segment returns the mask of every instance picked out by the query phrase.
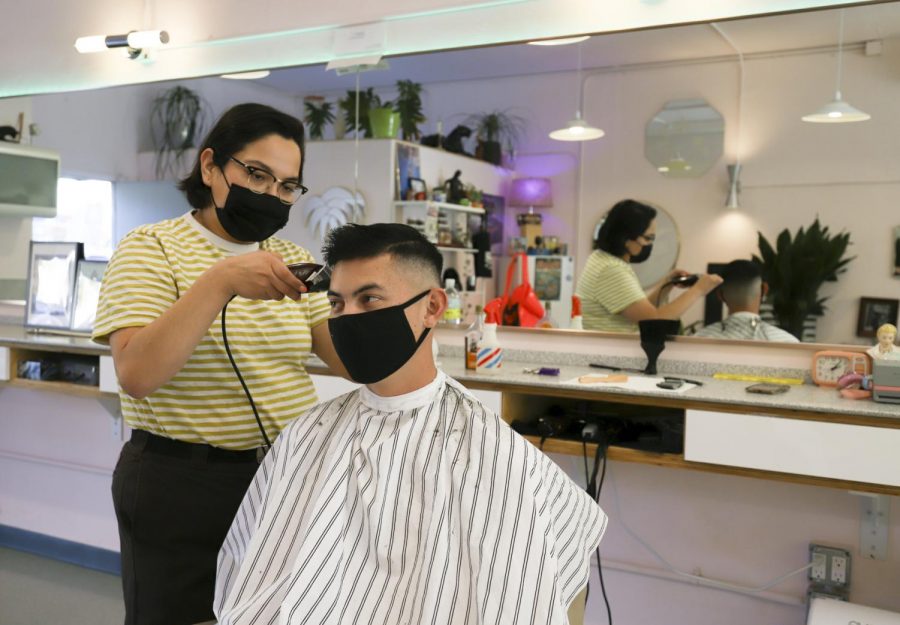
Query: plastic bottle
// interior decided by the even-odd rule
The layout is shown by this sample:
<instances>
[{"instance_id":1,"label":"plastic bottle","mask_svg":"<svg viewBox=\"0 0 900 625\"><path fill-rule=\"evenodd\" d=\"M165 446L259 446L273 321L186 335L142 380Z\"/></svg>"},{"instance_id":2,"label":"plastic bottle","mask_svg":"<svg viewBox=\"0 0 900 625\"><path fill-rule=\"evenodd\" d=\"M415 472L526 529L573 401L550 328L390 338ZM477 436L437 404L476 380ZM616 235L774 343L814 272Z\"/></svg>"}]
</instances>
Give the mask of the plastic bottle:
<instances>
[{"instance_id":1,"label":"plastic bottle","mask_svg":"<svg viewBox=\"0 0 900 625\"><path fill-rule=\"evenodd\" d=\"M483 335L484 321L482 309L481 305L476 305L475 310L475 319L466 332L464 340L464 346L465 368L469 370L475 370L476 366L478 347Z\"/></svg>"},{"instance_id":2,"label":"plastic bottle","mask_svg":"<svg viewBox=\"0 0 900 625\"><path fill-rule=\"evenodd\" d=\"M547 301L544 305L545 310L544 315L537 323L535 327L540 328L555 328L556 326L552 318L551 313L551 303Z\"/></svg>"},{"instance_id":3,"label":"plastic bottle","mask_svg":"<svg viewBox=\"0 0 900 625\"><path fill-rule=\"evenodd\" d=\"M496 373L501 370L503 357L503 351L497 338L497 329L496 316L489 316L484 326L481 342L479 342L476 366L476 371L480 373Z\"/></svg>"},{"instance_id":4,"label":"plastic bottle","mask_svg":"<svg viewBox=\"0 0 900 625\"><path fill-rule=\"evenodd\" d=\"M581 299L576 295L572 295L572 310L570 324L570 329L583 330L583 320L581 306Z\"/></svg>"},{"instance_id":5,"label":"plastic bottle","mask_svg":"<svg viewBox=\"0 0 900 625\"><path fill-rule=\"evenodd\" d=\"M461 324L462 320L461 300L459 292L455 286L455 281L451 278L445 279L445 290L447 297L448 303L443 315L443 322L446 324L457 325Z\"/></svg>"}]
</instances>

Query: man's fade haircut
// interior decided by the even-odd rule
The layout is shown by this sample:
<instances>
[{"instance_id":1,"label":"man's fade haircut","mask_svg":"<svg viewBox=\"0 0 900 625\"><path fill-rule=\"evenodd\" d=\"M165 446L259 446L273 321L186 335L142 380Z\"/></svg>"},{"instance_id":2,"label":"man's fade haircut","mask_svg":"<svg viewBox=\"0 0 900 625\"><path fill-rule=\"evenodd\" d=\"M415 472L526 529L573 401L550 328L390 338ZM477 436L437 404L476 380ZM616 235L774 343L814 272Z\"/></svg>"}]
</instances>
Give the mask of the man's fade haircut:
<instances>
[{"instance_id":1,"label":"man's fade haircut","mask_svg":"<svg viewBox=\"0 0 900 625\"><path fill-rule=\"evenodd\" d=\"M721 288L722 296L727 303L745 304L750 300L759 296L759 289L762 282L762 273L760 265L753 261L740 259L731 261L722 271L723 282Z\"/></svg>"},{"instance_id":2,"label":"man's fade haircut","mask_svg":"<svg viewBox=\"0 0 900 625\"><path fill-rule=\"evenodd\" d=\"M443 262L442 256L435 245L416 229L408 225L396 223L377 223L372 225L350 224L334 229L329 233L322 251L325 262L332 267L344 261L374 258L384 254L388 254L401 261L421 268L436 285L440 285Z\"/></svg>"}]
</instances>

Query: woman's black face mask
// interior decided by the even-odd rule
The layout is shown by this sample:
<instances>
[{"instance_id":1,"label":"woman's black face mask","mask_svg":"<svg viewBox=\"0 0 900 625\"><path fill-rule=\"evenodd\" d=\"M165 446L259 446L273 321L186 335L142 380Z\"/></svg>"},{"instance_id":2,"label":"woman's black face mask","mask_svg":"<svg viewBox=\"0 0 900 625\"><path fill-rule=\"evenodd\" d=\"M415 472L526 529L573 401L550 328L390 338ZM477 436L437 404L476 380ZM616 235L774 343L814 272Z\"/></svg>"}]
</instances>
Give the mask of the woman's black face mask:
<instances>
[{"instance_id":1,"label":"woman's black face mask","mask_svg":"<svg viewBox=\"0 0 900 625\"><path fill-rule=\"evenodd\" d=\"M371 384L389 377L409 361L429 334L430 328L426 328L417 339L406 317L405 309L429 294L430 288L401 304L367 312L329 318L329 329L336 352L353 380L362 384Z\"/></svg>"},{"instance_id":2,"label":"woman's black face mask","mask_svg":"<svg viewBox=\"0 0 900 625\"><path fill-rule=\"evenodd\" d=\"M650 256L652 251L653 245L651 242L650 244L642 246L641 250L638 254L630 256L629 263L640 263L646 261Z\"/></svg>"},{"instance_id":3,"label":"woman's black face mask","mask_svg":"<svg viewBox=\"0 0 900 625\"><path fill-rule=\"evenodd\" d=\"M229 191L223 208L216 207L216 213L220 223L226 232L235 239L242 242L260 242L272 236L287 224L291 206L283 203L278 197L264 193L256 193L245 187L229 182Z\"/></svg>"}]
</instances>

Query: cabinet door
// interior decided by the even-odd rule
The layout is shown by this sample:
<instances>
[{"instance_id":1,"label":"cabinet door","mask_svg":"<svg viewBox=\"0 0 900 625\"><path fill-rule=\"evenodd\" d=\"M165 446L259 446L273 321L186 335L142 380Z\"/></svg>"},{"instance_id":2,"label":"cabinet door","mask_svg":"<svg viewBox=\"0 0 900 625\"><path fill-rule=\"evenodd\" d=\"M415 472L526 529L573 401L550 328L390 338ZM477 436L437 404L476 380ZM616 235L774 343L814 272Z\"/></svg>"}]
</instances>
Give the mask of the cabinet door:
<instances>
[{"instance_id":1,"label":"cabinet door","mask_svg":"<svg viewBox=\"0 0 900 625\"><path fill-rule=\"evenodd\" d=\"M830 423L746 414L737 414L698 410L686 410L685 459L691 461L893 486L900 486L900 429Z\"/></svg>"}]
</instances>

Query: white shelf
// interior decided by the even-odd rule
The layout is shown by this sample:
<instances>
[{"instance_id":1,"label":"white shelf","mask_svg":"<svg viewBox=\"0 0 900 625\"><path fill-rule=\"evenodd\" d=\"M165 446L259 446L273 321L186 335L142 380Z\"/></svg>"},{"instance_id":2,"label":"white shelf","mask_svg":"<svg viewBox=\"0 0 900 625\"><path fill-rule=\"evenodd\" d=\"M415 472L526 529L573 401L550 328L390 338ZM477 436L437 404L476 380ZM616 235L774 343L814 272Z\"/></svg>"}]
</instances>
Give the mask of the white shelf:
<instances>
[{"instance_id":1,"label":"white shelf","mask_svg":"<svg viewBox=\"0 0 900 625\"><path fill-rule=\"evenodd\" d=\"M429 201L395 201L394 204L395 207L423 208L434 207L440 210L447 210L481 215L485 214L485 209L441 202Z\"/></svg>"},{"instance_id":2,"label":"white shelf","mask_svg":"<svg viewBox=\"0 0 900 625\"><path fill-rule=\"evenodd\" d=\"M449 252L472 253L476 253L478 250L474 248L470 248L449 246L439 246L438 244L437 249L442 252Z\"/></svg>"}]
</instances>

